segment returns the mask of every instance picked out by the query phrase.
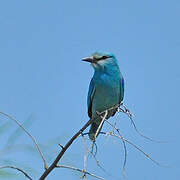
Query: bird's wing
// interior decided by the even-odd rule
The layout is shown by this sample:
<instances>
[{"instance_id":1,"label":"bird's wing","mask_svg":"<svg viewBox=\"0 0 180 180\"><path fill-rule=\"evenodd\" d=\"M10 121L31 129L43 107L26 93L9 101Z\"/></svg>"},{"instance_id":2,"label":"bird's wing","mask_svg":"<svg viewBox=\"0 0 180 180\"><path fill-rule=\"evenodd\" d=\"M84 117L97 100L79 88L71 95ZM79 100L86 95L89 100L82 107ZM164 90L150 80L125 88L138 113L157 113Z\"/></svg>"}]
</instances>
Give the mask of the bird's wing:
<instances>
[{"instance_id":1,"label":"bird's wing","mask_svg":"<svg viewBox=\"0 0 180 180\"><path fill-rule=\"evenodd\" d=\"M124 79L125 78L121 77L120 82L120 104L123 100L124 96Z\"/></svg>"},{"instance_id":2,"label":"bird's wing","mask_svg":"<svg viewBox=\"0 0 180 180\"><path fill-rule=\"evenodd\" d=\"M92 115L92 103L95 92L95 87L93 79L92 78L89 86L88 96L87 100L88 110L88 115L91 119Z\"/></svg>"}]
</instances>

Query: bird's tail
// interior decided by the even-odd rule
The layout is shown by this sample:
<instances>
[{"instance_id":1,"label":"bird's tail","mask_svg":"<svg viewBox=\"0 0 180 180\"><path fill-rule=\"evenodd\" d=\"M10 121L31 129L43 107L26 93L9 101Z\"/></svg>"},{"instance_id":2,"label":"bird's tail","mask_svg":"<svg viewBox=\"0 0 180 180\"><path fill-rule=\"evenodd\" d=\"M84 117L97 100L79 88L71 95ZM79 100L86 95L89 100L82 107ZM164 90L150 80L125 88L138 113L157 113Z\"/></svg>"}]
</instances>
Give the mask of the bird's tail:
<instances>
[{"instance_id":1,"label":"bird's tail","mask_svg":"<svg viewBox=\"0 0 180 180\"><path fill-rule=\"evenodd\" d=\"M102 123L101 124L102 121L101 120L97 121L96 119L96 121L92 123L89 131L89 138L93 141L95 141L101 130L104 122Z\"/></svg>"}]
</instances>

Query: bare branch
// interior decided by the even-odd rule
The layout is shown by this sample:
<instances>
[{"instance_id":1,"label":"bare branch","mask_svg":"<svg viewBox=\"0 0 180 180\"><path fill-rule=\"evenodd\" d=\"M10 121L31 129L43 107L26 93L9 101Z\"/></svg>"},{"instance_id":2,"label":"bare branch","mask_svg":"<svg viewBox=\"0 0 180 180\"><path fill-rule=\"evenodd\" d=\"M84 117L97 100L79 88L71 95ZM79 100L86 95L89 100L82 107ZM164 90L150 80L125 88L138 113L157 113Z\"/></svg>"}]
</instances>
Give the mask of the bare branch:
<instances>
[{"instance_id":1,"label":"bare branch","mask_svg":"<svg viewBox=\"0 0 180 180\"><path fill-rule=\"evenodd\" d=\"M93 118L88 121L73 137L67 142L63 149L62 148L59 154L58 154L56 158L53 162L49 167L49 168L45 170L45 171L41 176L39 180L44 180L48 175L57 165L57 164L60 160L68 148L69 148L76 138L78 138L89 125L99 117L95 117L97 118ZM112 107L102 112L101 111L99 115L103 115L105 113L106 115L106 111L113 110L117 110L119 106L119 105L114 106L116 107Z\"/></svg>"},{"instance_id":2,"label":"bare branch","mask_svg":"<svg viewBox=\"0 0 180 180\"><path fill-rule=\"evenodd\" d=\"M126 139L120 134L120 130L119 129L115 127L115 128L119 135L118 135L111 133L110 134L110 135L120 139L126 142L134 147L139 151L145 155L146 157L159 166L163 167L167 167L169 166L165 166L161 164L155 160L150 157L150 155L145 152L139 147L130 141ZM112 125L107 119L106 121L107 123L113 127L113 123Z\"/></svg>"},{"instance_id":3,"label":"bare branch","mask_svg":"<svg viewBox=\"0 0 180 180\"><path fill-rule=\"evenodd\" d=\"M48 167L48 165L47 164L44 156L36 140L22 125L22 124L19 123L16 119L9 115L3 112L0 112L0 114L1 114L7 117L13 121L27 134L31 139L35 145L37 149L40 154L41 157L44 163L44 168L47 169Z\"/></svg>"},{"instance_id":4,"label":"bare branch","mask_svg":"<svg viewBox=\"0 0 180 180\"><path fill-rule=\"evenodd\" d=\"M118 112L122 112L126 114L129 118L136 132L142 137L149 140L150 141L158 143L166 143L166 141L161 141L155 140L145 135L139 131L133 119L134 116L126 106L122 103L121 102L121 106L125 109L123 109L120 107L118 108Z\"/></svg>"},{"instance_id":5,"label":"bare branch","mask_svg":"<svg viewBox=\"0 0 180 180\"><path fill-rule=\"evenodd\" d=\"M86 135L89 133L82 133L83 142L84 146L84 166L83 170L86 170L87 166L87 154L90 153L93 157L95 160L98 167L101 168L105 173L105 170L100 164L96 157L97 150L97 146L95 141L93 141L91 146L89 150L87 150L87 148L86 139L84 135ZM94 145L95 147L95 153L93 153ZM84 173L83 178L86 178L86 174L85 175Z\"/></svg>"},{"instance_id":6,"label":"bare branch","mask_svg":"<svg viewBox=\"0 0 180 180\"><path fill-rule=\"evenodd\" d=\"M56 167L61 168L65 168L73 170L80 172L84 174L86 174L101 180L105 180L105 179L101 177L86 171L87 170L77 168L75 167L63 165L56 165Z\"/></svg>"},{"instance_id":7,"label":"bare branch","mask_svg":"<svg viewBox=\"0 0 180 180\"><path fill-rule=\"evenodd\" d=\"M63 149L64 148L63 145L59 144L58 145Z\"/></svg>"},{"instance_id":8,"label":"bare branch","mask_svg":"<svg viewBox=\"0 0 180 180\"><path fill-rule=\"evenodd\" d=\"M93 157L96 162L97 166L103 171L107 173L107 171L101 166L99 161L96 157L96 153L95 155L92 151L89 151L90 153Z\"/></svg>"},{"instance_id":9,"label":"bare branch","mask_svg":"<svg viewBox=\"0 0 180 180\"><path fill-rule=\"evenodd\" d=\"M96 141L96 138L99 133L100 130L104 122L105 121L108 114L108 110L105 110L105 112L104 116L101 116L102 120L99 126L98 127L98 128L95 134L94 141ZM98 112L98 114L102 114L100 113Z\"/></svg>"},{"instance_id":10,"label":"bare branch","mask_svg":"<svg viewBox=\"0 0 180 180\"><path fill-rule=\"evenodd\" d=\"M125 142L124 138L121 138L123 145L124 151L124 155L123 170L123 174L125 177L125 169L127 158L127 154L126 141ZM114 133L115 134L114 130L118 131L119 135L122 137L123 137L120 132L119 129L116 128L116 123L114 124L111 123L107 120L105 121L113 128L111 132L106 132L108 133L100 132L103 134L107 135L111 135L111 137Z\"/></svg>"},{"instance_id":11,"label":"bare branch","mask_svg":"<svg viewBox=\"0 0 180 180\"><path fill-rule=\"evenodd\" d=\"M125 169L127 158L127 154L126 141L125 143L124 139L121 139L123 144L124 152L124 157L123 168L123 172L122 173L125 178ZM118 128L116 128L116 121L115 124L112 124L112 129L113 127L112 132L112 133L110 131L109 135L112 134L116 134L115 133L114 131ZM118 133L122 136L119 131ZM107 122L109 123L108 120Z\"/></svg>"},{"instance_id":12,"label":"bare branch","mask_svg":"<svg viewBox=\"0 0 180 180\"><path fill-rule=\"evenodd\" d=\"M87 166L87 150L86 139L82 134L84 148L84 168L83 168L86 172ZM84 179L86 179L86 174L84 174Z\"/></svg>"},{"instance_id":13,"label":"bare branch","mask_svg":"<svg viewBox=\"0 0 180 180\"><path fill-rule=\"evenodd\" d=\"M17 167L13 166L6 165L8 166L0 166L0 170L1 169L9 168L14 169L24 174L24 176L31 180L33 179L23 170Z\"/></svg>"},{"instance_id":14,"label":"bare branch","mask_svg":"<svg viewBox=\"0 0 180 180\"><path fill-rule=\"evenodd\" d=\"M150 157L150 155L143 151L141 148L134 144L130 141L126 139L123 137L113 134L110 135L118 138L123 139L125 140L123 141L127 141L126 142L134 147L146 156L146 157L159 166L166 167L162 165L158 162Z\"/></svg>"},{"instance_id":15,"label":"bare branch","mask_svg":"<svg viewBox=\"0 0 180 180\"><path fill-rule=\"evenodd\" d=\"M81 135L84 135L88 133L83 134L83 131L94 121L100 116L102 119L102 121L99 127L97 133L96 131L95 138L99 132L98 132L100 129L104 121L108 122L106 119L107 115L109 110L114 110L119 111L117 110L121 111L121 110L120 105L122 105L123 104L117 105L106 110L102 112L98 113L99 116L95 118L90 119L73 137L67 142L65 146L61 146L62 149L61 150L53 162L49 167L49 168L45 170L45 171L41 176L39 180L44 180L49 174L52 170L56 168L58 163L68 148L69 148L76 138L77 138ZM141 152L147 157L153 161L155 163L159 165L160 165L159 163L154 160L146 153L137 146L128 140L121 136L120 131L110 123L113 128L117 131L119 135L117 135L114 133L110 133L111 136L114 136L121 139L123 142L125 153L125 158L123 167L123 171L125 168L127 153L127 151L125 143L126 141L129 145L130 144L135 147L135 148ZM129 116L133 116L132 115L129 110L125 109L127 110L122 111L123 112L127 114L129 114ZM80 170L81 172L83 171L81 170Z\"/></svg>"},{"instance_id":16,"label":"bare branch","mask_svg":"<svg viewBox=\"0 0 180 180\"><path fill-rule=\"evenodd\" d=\"M86 128L92 123L94 119L90 119L75 135L68 141L64 147L64 148L61 149L60 153L59 153L54 161L46 171L45 169L45 171L42 175L39 180L44 180L48 175L57 165L57 164L64 154L69 147L74 141L77 137L79 137Z\"/></svg>"}]
</instances>

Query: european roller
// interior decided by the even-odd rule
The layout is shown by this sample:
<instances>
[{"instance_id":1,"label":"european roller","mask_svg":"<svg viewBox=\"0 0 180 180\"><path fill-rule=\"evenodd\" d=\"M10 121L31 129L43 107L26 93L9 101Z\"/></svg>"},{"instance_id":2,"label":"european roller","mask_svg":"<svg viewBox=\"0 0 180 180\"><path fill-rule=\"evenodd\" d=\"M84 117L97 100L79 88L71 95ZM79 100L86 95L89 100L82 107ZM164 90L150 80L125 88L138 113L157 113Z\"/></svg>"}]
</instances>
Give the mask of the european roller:
<instances>
[{"instance_id":1,"label":"european roller","mask_svg":"<svg viewBox=\"0 0 180 180\"><path fill-rule=\"evenodd\" d=\"M102 127L99 130L98 128L101 123L102 119L98 114L97 112L102 112L121 103L123 101L124 93L124 80L119 68L117 60L113 54L109 53L95 52L95 53L90 56L91 57L84 58L81 60L88 62L90 62L94 69L94 74L91 80L89 87L88 96L87 98L88 114L89 117L95 119L92 123L89 132L89 138L93 141L95 141L97 136L99 133ZM115 115L116 111L114 108L113 110L109 110L106 119L110 118L110 117Z\"/></svg>"}]
</instances>

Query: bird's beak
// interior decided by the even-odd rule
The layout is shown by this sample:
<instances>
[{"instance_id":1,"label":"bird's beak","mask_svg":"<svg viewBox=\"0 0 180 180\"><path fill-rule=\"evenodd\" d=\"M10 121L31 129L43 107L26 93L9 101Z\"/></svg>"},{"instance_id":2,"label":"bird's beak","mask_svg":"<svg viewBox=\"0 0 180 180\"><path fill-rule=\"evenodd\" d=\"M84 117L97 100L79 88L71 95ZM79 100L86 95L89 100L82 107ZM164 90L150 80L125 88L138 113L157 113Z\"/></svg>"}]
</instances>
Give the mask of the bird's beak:
<instances>
[{"instance_id":1,"label":"bird's beak","mask_svg":"<svg viewBox=\"0 0 180 180\"><path fill-rule=\"evenodd\" d=\"M82 59L82 61L84 61L88 62L93 63L94 60L92 56L91 57L87 57Z\"/></svg>"}]
</instances>

